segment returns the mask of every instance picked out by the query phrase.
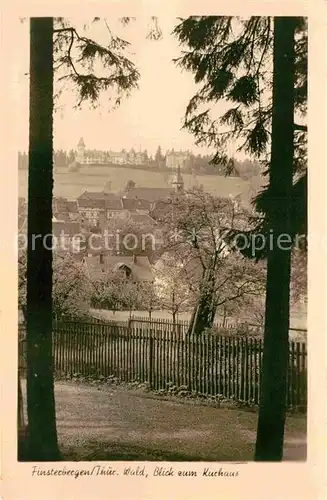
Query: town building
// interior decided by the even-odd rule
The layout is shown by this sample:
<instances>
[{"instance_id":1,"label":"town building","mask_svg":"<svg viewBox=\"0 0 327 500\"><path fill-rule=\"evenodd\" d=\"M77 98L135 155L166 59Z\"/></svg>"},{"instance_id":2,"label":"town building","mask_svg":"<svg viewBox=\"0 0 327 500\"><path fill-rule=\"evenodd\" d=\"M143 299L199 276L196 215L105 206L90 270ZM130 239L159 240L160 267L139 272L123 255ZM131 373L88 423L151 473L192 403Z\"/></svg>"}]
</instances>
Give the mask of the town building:
<instances>
[{"instance_id":1,"label":"town building","mask_svg":"<svg viewBox=\"0 0 327 500\"><path fill-rule=\"evenodd\" d=\"M57 219L56 217L52 217L52 234L54 239L53 244L53 249L59 253L63 253L67 252L78 253L81 251L81 243L83 239L81 232L80 224L77 222L69 222Z\"/></svg>"},{"instance_id":2,"label":"town building","mask_svg":"<svg viewBox=\"0 0 327 500\"><path fill-rule=\"evenodd\" d=\"M83 223L87 221L89 225L93 226L97 225L100 219L100 213L104 213L105 209L105 203L104 199L93 197L93 193L90 193L90 197L85 197L84 198L82 194L78 199L78 208L81 222Z\"/></svg>"},{"instance_id":3,"label":"town building","mask_svg":"<svg viewBox=\"0 0 327 500\"><path fill-rule=\"evenodd\" d=\"M90 192L86 191L79 196L77 200L79 213L82 221L86 219L91 226L97 226L102 221L119 217L123 218L128 216L128 211L124 209L121 198L118 195L104 191L98 192Z\"/></svg>"},{"instance_id":4,"label":"town building","mask_svg":"<svg viewBox=\"0 0 327 500\"><path fill-rule=\"evenodd\" d=\"M130 214L135 214L139 213L144 214L149 214L151 207L151 203L149 200L137 198L129 198L123 197L122 199L122 203L125 210L128 210Z\"/></svg>"},{"instance_id":5,"label":"town building","mask_svg":"<svg viewBox=\"0 0 327 500\"><path fill-rule=\"evenodd\" d=\"M101 279L104 274L124 271L125 277L130 279L134 282L153 282L154 279L152 269L148 257L135 255L131 256L125 256L105 255L101 254L94 256L87 256L83 258L83 263L85 266L86 272L90 279L94 280Z\"/></svg>"},{"instance_id":6,"label":"town building","mask_svg":"<svg viewBox=\"0 0 327 500\"><path fill-rule=\"evenodd\" d=\"M96 151L88 155L86 152L86 147L83 138L81 138L77 145L75 160L76 163L82 165L103 165L103 166L111 164L118 165L142 165L148 163L149 159L148 156L147 151L135 151L133 148L128 151L124 149L120 152L110 151Z\"/></svg>"},{"instance_id":7,"label":"town building","mask_svg":"<svg viewBox=\"0 0 327 500\"><path fill-rule=\"evenodd\" d=\"M151 216L147 214L135 213L131 213L128 220L133 223L146 227L149 227L157 225L157 223Z\"/></svg>"},{"instance_id":8,"label":"town building","mask_svg":"<svg viewBox=\"0 0 327 500\"><path fill-rule=\"evenodd\" d=\"M116 165L120 165L127 164L128 160L128 155L126 151L125 150L121 150L123 151L117 152L109 151L107 161Z\"/></svg>"},{"instance_id":9,"label":"town building","mask_svg":"<svg viewBox=\"0 0 327 500\"><path fill-rule=\"evenodd\" d=\"M180 166L178 165L171 179L171 187L163 188L136 187L132 188L124 195L123 200L124 206L129 209L131 213L144 211L146 213L154 212L157 206L161 204L167 205L167 201L173 200L177 193L180 193L184 191L184 181L181 172ZM139 209L137 209L137 205L139 202Z\"/></svg>"},{"instance_id":10,"label":"town building","mask_svg":"<svg viewBox=\"0 0 327 500\"><path fill-rule=\"evenodd\" d=\"M129 190L123 198L129 199L133 199L146 200L152 204L155 202L171 197L173 194L173 188L158 188L140 187L136 187Z\"/></svg>"}]
</instances>

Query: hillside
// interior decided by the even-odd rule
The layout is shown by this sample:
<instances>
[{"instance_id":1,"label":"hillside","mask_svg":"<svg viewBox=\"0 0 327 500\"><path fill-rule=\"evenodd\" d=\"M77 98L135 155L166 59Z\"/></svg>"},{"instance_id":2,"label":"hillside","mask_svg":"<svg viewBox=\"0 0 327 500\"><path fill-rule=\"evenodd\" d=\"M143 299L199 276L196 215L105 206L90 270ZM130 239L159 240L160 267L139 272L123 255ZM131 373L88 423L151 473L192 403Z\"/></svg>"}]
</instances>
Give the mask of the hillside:
<instances>
[{"instance_id":1,"label":"hillside","mask_svg":"<svg viewBox=\"0 0 327 500\"><path fill-rule=\"evenodd\" d=\"M65 169L61 169L54 174L54 196L61 196L71 199L76 199L83 191L88 190L99 191L104 188L105 183L111 182L111 191L118 192L124 189L128 180L133 180L137 186L150 187L170 187L170 177L168 173L146 171L130 168L110 167L92 167L92 175L88 172L83 173L69 172ZM197 175L196 178L189 174L183 174L185 189L188 189L196 184L200 185L202 184L205 190L217 196L224 196L241 194L245 203L249 200L250 192L250 183L238 177L228 177L208 175ZM19 170L19 196L27 198L27 180L28 174L26 170Z\"/></svg>"}]
</instances>

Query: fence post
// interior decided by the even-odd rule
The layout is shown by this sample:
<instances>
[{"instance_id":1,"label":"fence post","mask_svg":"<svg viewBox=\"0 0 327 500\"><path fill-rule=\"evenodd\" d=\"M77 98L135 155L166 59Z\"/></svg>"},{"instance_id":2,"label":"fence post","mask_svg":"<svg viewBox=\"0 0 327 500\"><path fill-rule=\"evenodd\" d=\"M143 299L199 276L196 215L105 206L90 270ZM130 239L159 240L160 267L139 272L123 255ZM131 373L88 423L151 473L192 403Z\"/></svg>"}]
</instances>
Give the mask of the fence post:
<instances>
[{"instance_id":1,"label":"fence post","mask_svg":"<svg viewBox=\"0 0 327 500\"><path fill-rule=\"evenodd\" d=\"M149 343L149 370L148 377L150 389L154 388L153 387L153 383L154 363L154 338L152 330L150 330Z\"/></svg>"}]
</instances>

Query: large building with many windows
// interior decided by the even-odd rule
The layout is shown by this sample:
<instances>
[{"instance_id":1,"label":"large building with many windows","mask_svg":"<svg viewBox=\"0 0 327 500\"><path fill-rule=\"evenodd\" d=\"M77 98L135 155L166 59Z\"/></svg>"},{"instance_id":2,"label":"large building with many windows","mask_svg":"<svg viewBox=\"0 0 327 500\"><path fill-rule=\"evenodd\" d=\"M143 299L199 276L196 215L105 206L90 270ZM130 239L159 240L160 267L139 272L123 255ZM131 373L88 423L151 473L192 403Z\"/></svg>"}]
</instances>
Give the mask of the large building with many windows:
<instances>
[{"instance_id":1,"label":"large building with many windows","mask_svg":"<svg viewBox=\"0 0 327 500\"><path fill-rule=\"evenodd\" d=\"M123 165L140 165L148 163L149 160L148 155L146 150L142 151L135 151L133 148L128 151L124 149L119 152L110 151L87 151L83 138L81 138L77 144L75 161L82 165L104 165L108 164Z\"/></svg>"},{"instance_id":2,"label":"large building with many windows","mask_svg":"<svg viewBox=\"0 0 327 500\"><path fill-rule=\"evenodd\" d=\"M166 167L176 171L179 166L182 170L188 168L190 161L191 157L191 153L188 151L175 151L173 148L172 150L168 150L166 154Z\"/></svg>"}]
</instances>

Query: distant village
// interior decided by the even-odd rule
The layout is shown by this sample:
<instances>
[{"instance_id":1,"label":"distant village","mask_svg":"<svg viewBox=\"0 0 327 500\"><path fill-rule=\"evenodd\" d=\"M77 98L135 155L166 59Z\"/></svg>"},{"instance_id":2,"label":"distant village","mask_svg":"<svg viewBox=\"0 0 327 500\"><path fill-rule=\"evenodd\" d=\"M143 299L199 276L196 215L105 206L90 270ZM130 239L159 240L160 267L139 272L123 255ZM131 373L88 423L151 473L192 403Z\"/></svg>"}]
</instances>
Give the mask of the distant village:
<instances>
[{"instance_id":1,"label":"distant village","mask_svg":"<svg viewBox=\"0 0 327 500\"><path fill-rule=\"evenodd\" d=\"M106 181L101 191L86 190L75 199L60 197L53 197L53 238L61 242L55 252L72 254L77 261L84 263L90 278L95 279L101 274L114 270L117 265L122 266L128 275L135 281L152 281L152 266L160 255L161 229L161 217L167 206L177 195L184 192L183 171L189 171L192 154L187 151L169 151L163 156L159 147L154 161L164 163L164 167L170 169L169 181L166 187L149 187L137 186L132 179L127 182L125 188L118 192L113 192L110 181ZM69 162L69 167L101 165L111 164L118 165L127 165L151 164L154 160L148 157L146 151L137 153L133 150L118 153L106 152L94 152L87 150L83 138L81 138L75 151L70 153L57 152L57 165ZM119 243L109 250L104 243L104 236L106 232L125 234L143 234L152 235L155 242L155 249L149 245L145 248L137 247L131 250L125 248ZM27 231L27 207L25 198L19 198L19 234ZM97 234L97 249L91 248L89 241ZM20 169L26 160L26 156L20 154ZM222 196L232 196L225 192ZM222 185L225 179L221 178ZM234 194L237 198L240 194Z\"/></svg>"},{"instance_id":2,"label":"distant village","mask_svg":"<svg viewBox=\"0 0 327 500\"><path fill-rule=\"evenodd\" d=\"M61 197L53 198L53 219L52 223L54 239L61 242L56 251L60 253L68 252L73 255L76 260L84 262L91 278L95 278L100 273L111 270L118 264L126 266L126 273L136 281L152 281L151 263L155 249L151 247L146 250L140 248L129 250L116 243L110 251L105 247L103 237L106 232L117 233L147 234L153 237L153 241L159 242L160 226L158 222L158 216L176 194L181 193L184 188L184 182L179 165L171 177L171 186L166 188L156 188L136 187L132 180L128 182L123 192L118 194L111 192L109 181L102 191L85 191L75 200L71 200ZM25 232L27 228L27 206L25 198L19 198L19 233ZM88 243L93 235L97 235L97 249L92 249Z\"/></svg>"}]
</instances>

